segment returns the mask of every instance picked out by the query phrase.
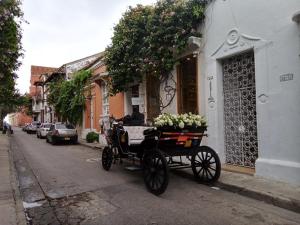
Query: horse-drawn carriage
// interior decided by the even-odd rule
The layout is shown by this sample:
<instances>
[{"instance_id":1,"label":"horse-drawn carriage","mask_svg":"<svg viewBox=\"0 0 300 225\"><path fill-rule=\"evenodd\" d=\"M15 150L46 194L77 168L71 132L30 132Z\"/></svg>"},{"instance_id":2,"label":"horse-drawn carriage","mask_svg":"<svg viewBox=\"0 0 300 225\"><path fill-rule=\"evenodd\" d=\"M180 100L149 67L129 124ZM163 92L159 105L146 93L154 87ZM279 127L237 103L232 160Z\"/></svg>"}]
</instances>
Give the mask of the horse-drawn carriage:
<instances>
[{"instance_id":1,"label":"horse-drawn carriage","mask_svg":"<svg viewBox=\"0 0 300 225\"><path fill-rule=\"evenodd\" d=\"M142 126L124 126L121 122L112 121L111 127L108 131L107 138L108 145L103 149L102 156L102 165L104 169L108 171L113 163L120 162L124 159L130 159L135 161L139 161L141 167L143 171L144 182L148 190L155 195L160 195L166 190L169 180L169 169L181 169L192 168L193 174L197 181L202 182L209 183L217 181L220 175L221 167L220 161L216 152L211 148L207 146L199 146L204 135L205 136L206 127L199 127L195 129L179 129L157 128Z\"/></svg>"}]
</instances>

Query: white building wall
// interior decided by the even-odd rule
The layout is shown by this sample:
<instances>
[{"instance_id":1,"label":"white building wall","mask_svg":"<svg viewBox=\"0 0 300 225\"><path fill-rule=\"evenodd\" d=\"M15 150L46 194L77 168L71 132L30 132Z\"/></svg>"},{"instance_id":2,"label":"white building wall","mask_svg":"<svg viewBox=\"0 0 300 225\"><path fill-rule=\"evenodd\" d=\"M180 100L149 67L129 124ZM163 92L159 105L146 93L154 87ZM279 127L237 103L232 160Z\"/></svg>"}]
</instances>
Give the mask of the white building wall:
<instances>
[{"instance_id":1,"label":"white building wall","mask_svg":"<svg viewBox=\"0 0 300 225\"><path fill-rule=\"evenodd\" d=\"M259 156L256 162L256 175L278 179L300 185L300 153L299 149L300 143L300 76L300 32L299 25L291 19L295 12L300 10L300 0L274 0L270 1L254 0L214 0L207 9L205 25L203 29L203 47L200 53L199 63L202 76L200 86L205 89L205 96L199 101L205 101L205 109L208 120L209 145L216 149L224 163L224 130L223 107L223 78L221 62L223 58L237 54L247 50L254 49L255 65L256 95L258 141L258 152ZM292 74L292 80L280 81L284 74ZM212 99L207 99L210 97L209 82L212 82Z\"/></svg>"}]
</instances>

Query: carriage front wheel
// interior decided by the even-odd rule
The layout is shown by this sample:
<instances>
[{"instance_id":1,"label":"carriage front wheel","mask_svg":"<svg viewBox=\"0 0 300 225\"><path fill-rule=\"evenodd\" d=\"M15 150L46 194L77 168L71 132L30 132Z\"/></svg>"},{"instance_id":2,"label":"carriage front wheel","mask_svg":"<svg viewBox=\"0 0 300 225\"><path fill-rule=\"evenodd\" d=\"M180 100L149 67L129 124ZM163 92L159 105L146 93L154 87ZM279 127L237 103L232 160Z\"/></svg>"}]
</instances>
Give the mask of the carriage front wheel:
<instances>
[{"instance_id":1,"label":"carriage front wheel","mask_svg":"<svg viewBox=\"0 0 300 225\"><path fill-rule=\"evenodd\" d=\"M102 156L102 166L107 172L110 169L113 161L113 153L111 148L107 146L103 149Z\"/></svg>"},{"instance_id":2,"label":"carriage front wheel","mask_svg":"<svg viewBox=\"0 0 300 225\"><path fill-rule=\"evenodd\" d=\"M148 190L152 193L156 195L160 195L160 194L164 193L168 185L169 179L169 175L167 163L166 159L163 154L159 151L158 150L154 150L149 152L148 152L144 155L143 162L144 182Z\"/></svg>"},{"instance_id":3,"label":"carriage front wheel","mask_svg":"<svg viewBox=\"0 0 300 225\"><path fill-rule=\"evenodd\" d=\"M216 152L211 148L207 146L201 146L195 151L196 153L192 156L191 160L191 164L194 176L197 180L197 181L204 182L212 183L218 180L221 170L221 165L220 160Z\"/></svg>"}]
</instances>

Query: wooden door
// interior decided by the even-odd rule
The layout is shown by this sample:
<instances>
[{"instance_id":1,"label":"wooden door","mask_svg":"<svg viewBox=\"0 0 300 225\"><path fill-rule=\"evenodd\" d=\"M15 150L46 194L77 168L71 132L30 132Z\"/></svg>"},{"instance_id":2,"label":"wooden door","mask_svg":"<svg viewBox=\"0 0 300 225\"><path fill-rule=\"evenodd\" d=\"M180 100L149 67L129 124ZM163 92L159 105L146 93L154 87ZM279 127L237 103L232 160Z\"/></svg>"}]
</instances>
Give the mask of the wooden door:
<instances>
[{"instance_id":1,"label":"wooden door","mask_svg":"<svg viewBox=\"0 0 300 225\"><path fill-rule=\"evenodd\" d=\"M147 106L147 118L148 120L152 120L157 117L160 113L160 82L158 78L154 76L148 75L147 78L146 82Z\"/></svg>"},{"instance_id":2,"label":"wooden door","mask_svg":"<svg viewBox=\"0 0 300 225\"><path fill-rule=\"evenodd\" d=\"M178 109L178 113L198 113L198 109L197 78L197 58L190 56L189 57L182 59L177 67L177 90L178 98L177 96Z\"/></svg>"}]
</instances>

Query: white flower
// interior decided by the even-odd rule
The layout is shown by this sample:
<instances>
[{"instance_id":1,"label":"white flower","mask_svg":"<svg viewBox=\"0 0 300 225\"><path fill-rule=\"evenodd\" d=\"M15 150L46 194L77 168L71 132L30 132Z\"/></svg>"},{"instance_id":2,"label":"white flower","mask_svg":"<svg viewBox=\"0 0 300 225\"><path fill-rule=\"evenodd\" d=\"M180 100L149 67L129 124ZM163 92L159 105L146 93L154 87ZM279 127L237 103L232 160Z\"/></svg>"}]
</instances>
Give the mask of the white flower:
<instances>
[{"instance_id":1,"label":"white flower","mask_svg":"<svg viewBox=\"0 0 300 225\"><path fill-rule=\"evenodd\" d=\"M196 126L200 127L201 125L201 121L196 121Z\"/></svg>"},{"instance_id":2,"label":"white flower","mask_svg":"<svg viewBox=\"0 0 300 225\"><path fill-rule=\"evenodd\" d=\"M158 127L164 126L168 126L172 127L173 126L178 127L182 129L187 125L190 126L195 126L197 127L206 126L206 122L207 123L205 118L199 115L188 113L176 115L174 114L164 113L155 118L155 125Z\"/></svg>"}]
</instances>

